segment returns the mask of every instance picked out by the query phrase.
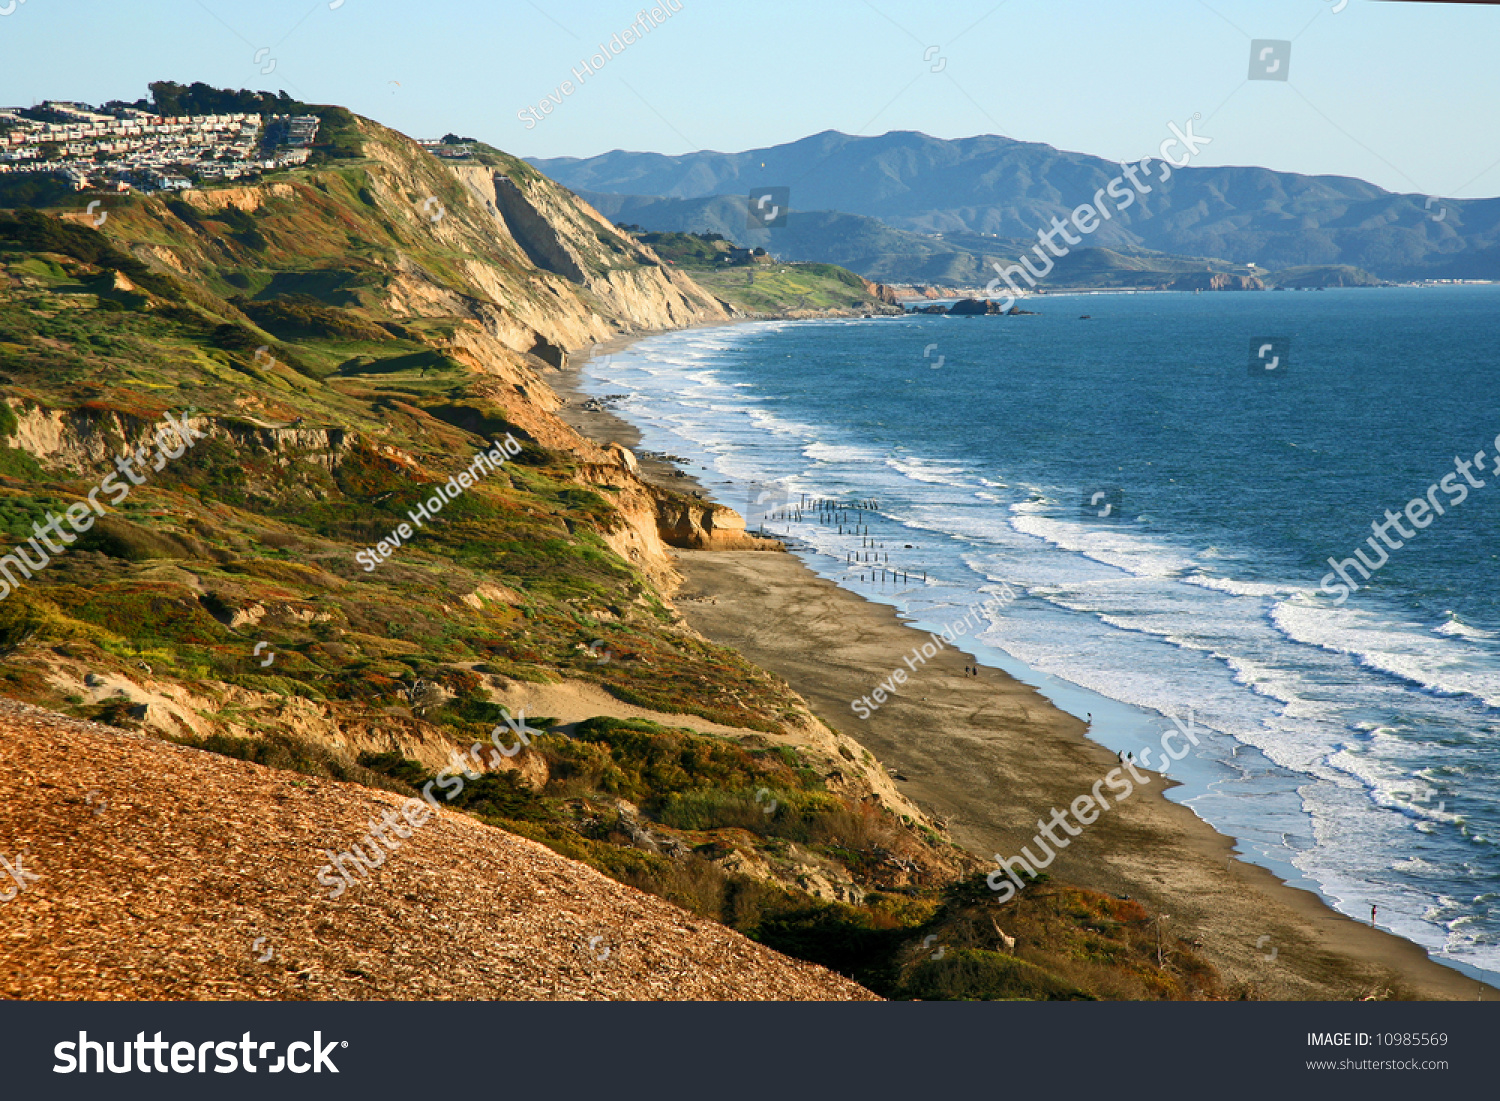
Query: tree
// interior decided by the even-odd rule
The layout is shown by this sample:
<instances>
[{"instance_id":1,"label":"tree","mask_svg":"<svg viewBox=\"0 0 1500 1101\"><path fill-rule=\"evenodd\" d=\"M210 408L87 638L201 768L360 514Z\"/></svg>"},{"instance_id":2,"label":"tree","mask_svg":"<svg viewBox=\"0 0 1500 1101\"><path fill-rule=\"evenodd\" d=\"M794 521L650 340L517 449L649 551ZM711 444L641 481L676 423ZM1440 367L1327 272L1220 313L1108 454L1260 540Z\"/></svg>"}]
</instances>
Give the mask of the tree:
<instances>
[{"instance_id":1,"label":"tree","mask_svg":"<svg viewBox=\"0 0 1500 1101\"><path fill-rule=\"evenodd\" d=\"M291 114L312 113L309 106L291 98L283 89L275 94L265 91L219 89L198 81L187 87L170 80L150 83L151 104L139 100L136 106L154 109L157 114L171 116L232 113Z\"/></svg>"}]
</instances>

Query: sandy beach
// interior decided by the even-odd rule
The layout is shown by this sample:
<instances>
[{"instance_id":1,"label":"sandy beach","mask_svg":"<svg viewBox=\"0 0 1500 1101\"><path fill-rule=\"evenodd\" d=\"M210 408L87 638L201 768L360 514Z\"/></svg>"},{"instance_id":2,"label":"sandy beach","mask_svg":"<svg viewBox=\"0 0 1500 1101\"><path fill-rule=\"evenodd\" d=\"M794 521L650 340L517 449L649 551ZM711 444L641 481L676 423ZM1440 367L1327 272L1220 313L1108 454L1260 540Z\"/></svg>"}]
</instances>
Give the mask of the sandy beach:
<instances>
[{"instance_id":1,"label":"sandy beach","mask_svg":"<svg viewBox=\"0 0 1500 1101\"><path fill-rule=\"evenodd\" d=\"M863 744L896 774L899 788L934 818L945 820L951 838L993 866L992 853L1016 857L1055 809L1065 810L1120 764L1114 754L1088 739L1083 723L1000 670L982 667L978 678L965 674L973 655L947 647L896 687L889 701L865 720L851 710L851 702L872 692L927 636L902 622L893 609L867 601L815 575L791 554L677 552L684 581L674 600L695 629L787 680L827 724ZM1046 870L1054 878L1137 900L1217 967L1227 986L1243 985L1260 998L1302 1000L1385 998L1495 1000L1500 992L1430 959L1422 947L1332 911L1318 896L1285 884L1269 871L1234 858L1232 842L1162 794L1171 782L1143 768L1149 782L1082 829ZM638 448L639 433L607 410L584 410L574 382L587 357L581 356L547 379L568 403L560 415L588 438ZM685 484L667 461L643 461L646 476L680 490ZM634 337L596 348L596 355L616 351Z\"/></svg>"}]
</instances>

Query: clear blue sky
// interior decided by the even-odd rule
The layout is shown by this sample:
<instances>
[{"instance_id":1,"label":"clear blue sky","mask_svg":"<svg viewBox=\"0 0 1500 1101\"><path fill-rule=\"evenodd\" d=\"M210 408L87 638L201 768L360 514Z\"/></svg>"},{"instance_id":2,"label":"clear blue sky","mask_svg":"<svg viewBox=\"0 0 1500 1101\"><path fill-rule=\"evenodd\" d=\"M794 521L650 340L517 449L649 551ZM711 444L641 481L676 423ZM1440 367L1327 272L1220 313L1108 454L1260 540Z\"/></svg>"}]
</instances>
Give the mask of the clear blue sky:
<instances>
[{"instance_id":1,"label":"clear blue sky","mask_svg":"<svg viewBox=\"0 0 1500 1101\"><path fill-rule=\"evenodd\" d=\"M1338 0L967 0L681 0L681 11L609 62L529 131L516 113L551 94L604 41L631 24L641 3L443 0L295 0L0 0L0 74L0 105L24 105L40 99L134 99L155 79L277 90L314 102L340 103L416 137L459 131L524 156L587 156L617 148L677 153L703 147L731 151L784 142L828 129L867 135L908 128L947 138L991 132L1118 159L1143 157L1168 136L1167 125L1200 113L1196 130L1212 138L1197 164L1256 164L1283 170L1358 176L1396 191L1467 197L1500 195L1500 7L1351 0L1338 12ZM1288 81L1246 81L1252 38L1293 40Z\"/></svg>"}]
</instances>

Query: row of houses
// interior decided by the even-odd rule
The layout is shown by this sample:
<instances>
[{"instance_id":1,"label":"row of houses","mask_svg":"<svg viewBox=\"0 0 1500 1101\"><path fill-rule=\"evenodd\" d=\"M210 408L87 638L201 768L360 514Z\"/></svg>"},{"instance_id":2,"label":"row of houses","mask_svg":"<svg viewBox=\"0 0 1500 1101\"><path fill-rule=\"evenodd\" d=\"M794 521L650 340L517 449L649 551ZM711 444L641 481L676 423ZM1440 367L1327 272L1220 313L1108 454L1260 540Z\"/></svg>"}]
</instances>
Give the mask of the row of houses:
<instances>
[{"instance_id":1,"label":"row of houses","mask_svg":"<svg viewBox=\"0 0 1500 1101\"><path fill-rule=\"evenodd\" d=\"M200 182L225 181L307 162L319 128L319 117L241 113L175 117L154 115L138 108L111 108L112 114L97 113L85 105L50 101L41 105L48 122L26 116L20 108L0 109L0 173L58 174L76 189L136 187L142 190L179 190Z\"/></svg>"},{"instance_id":2,"label":"row of houses","mask_svg":"<svg viewBox=\"0 0 1500 1101\"><path fill-rule=\"evenodd\" d=\"M0 134L0 146L11 147L40 144L45 142L68 143L91 141L132 141L158 136L180 136L188 138L216 139L258 133L261 126L260 115L244 113L192 116L158 116L133 108L120 108L121 115L95 115L72 117L66 122L39 121L21 113L23 108L0 108L0 124L8 131ZM50 114L59 115L55 104L45 103L41 106Z\"/></svg>"},{"instance_id":3,"label":"row of houses","mask_svg":"<svg viewBox=\"0 0 1500 1101\"><path fill-rule=\"evenodd\" d=\"M455 144L433 139L417 139L417 144L426 151L438 157L449 159L466 159L473 156L474 149L473 144L468 142Z\"/></svg>"}]
</instances>

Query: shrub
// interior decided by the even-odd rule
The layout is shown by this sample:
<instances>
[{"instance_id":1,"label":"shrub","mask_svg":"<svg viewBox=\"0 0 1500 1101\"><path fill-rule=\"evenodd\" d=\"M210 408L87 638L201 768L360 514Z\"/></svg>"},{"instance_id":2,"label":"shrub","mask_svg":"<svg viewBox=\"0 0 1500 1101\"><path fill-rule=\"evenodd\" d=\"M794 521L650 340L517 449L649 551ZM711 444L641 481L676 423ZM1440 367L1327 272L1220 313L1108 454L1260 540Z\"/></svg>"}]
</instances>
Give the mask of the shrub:
<instances>
[{"instance_id":1,"label":"shrub","mask_svg":"<svg viewBox=\"0 0 1500 1101\"><path fill-rule=\"evenodd\" d=\"M764 812L769 802L757 803L753 793L715 789L698 789L685 792L673 792L658 804L657 819L664 825L672 828L693 831L705 831L723 828L737 828L759 833L766 833L768 815Z\"/></svg>"},{"instance_id":2,"label":"shrub","mask_svg":"<svg viewBox=\"0 0 1500 1101\"><path fill-rule=\"evenodd\" d=\"M119 251L96 230L50 217L35 210L22 209L13 216L0 214L0 247L26 251L59 253L92 265L122 272L134 283L164 297L177 298L176 288L170 279L155 272L140 261Z\"/></svg>"},{"instance_id":3,"label":"shrub","mask_svg":"<svg viewBox=\"0 0 1500 1101\"><path fill-rule=\"evenodd\" d=\"M0 603L0 658L7 657L18 652L40 632L41 622L34 609L14 594Z\"/></svg>"},{"instance_id":4,"label":"shrub","mask_svg":"<svg viewBox=\"0 0 1500 1101\"><path fill-rule=\"evenodd\" d=\"M1035 965L1005 954L977 949L947 949L939 959L925 958L913 968L900 989L904 997L926 1000L1095 1000L1093 996L1071 983Z\"/></svg>"},{"instance_id":5,"label":"shrub","mask_svg":"<svg viewBox=\"0 0 1500 1101\"><path fill-rule=\"evenodd\" d=\"M230 300L259 326L282 340L313 338L375 342L389 342L394 338L388 330L350 311L328 305L310 295L294 293L263 301L256 301L239 297Z\"/></svg>"},{"instance_id":6,"label":"shrub","mask_svg":"<svg viewBox=\"0 0 1500 1101\"><path fill-rule=\"evenodd\" d=\"M288 770L317 777L351 782L401 793L409 793L410 785L354 761L343 752L315 742L277 731L262 738L247 738L221 734L175 739L180 744L272 768Z\"/></svg>"}]
</instances>

